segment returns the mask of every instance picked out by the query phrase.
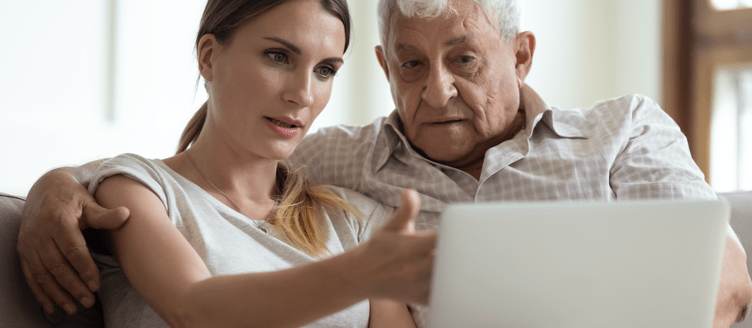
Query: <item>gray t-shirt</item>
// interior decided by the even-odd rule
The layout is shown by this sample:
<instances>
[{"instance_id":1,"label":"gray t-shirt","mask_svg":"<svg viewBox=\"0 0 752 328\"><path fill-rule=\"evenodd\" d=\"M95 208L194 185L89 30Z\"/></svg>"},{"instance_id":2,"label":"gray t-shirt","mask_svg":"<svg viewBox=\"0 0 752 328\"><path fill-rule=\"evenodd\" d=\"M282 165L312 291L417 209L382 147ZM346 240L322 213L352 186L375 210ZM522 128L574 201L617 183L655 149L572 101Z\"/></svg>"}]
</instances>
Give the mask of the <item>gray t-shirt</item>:
<instances>
[{"instance_id":1,"label":"gray t-shirt","mask_svg":"<svg viewBox=\"0 0 752 328\"><path fill-rule=\"evenodd\" d=\"M124 175L150 188L162 201L172 222L193 247L204 262L213 276L280 270L312 262L316 259L287 244L273 226L268 224L264 227L269 233L262 232L252 220L223 204L196 185L175 172L158 159L152 160L131 154L123 154L102 164L88 189L93 193L105 178L115 175ZM102 302L107 327L167 327L167 325L143 299L128 281L114 256L92 253L100 269L101 283L99 295ZM359 219L341 210L336 210L321 204L315 204L322 225L328 232L327 248L335 256L355 247L390 217L394 209L353 191L332 187L332 191L358 208L366 217ZM367 327L369 317L369 304L366 300L337 313L314 322L305 327Z\"/></svg>"}]
</instances>

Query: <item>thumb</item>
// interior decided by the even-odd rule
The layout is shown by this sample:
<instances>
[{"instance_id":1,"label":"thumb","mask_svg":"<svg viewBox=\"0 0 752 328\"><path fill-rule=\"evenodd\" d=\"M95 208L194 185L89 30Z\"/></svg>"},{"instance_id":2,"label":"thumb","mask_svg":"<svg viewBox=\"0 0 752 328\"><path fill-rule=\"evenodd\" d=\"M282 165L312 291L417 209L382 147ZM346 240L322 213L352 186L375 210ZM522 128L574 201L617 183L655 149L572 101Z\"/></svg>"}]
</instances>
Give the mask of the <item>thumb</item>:
<instances>
[{"instance_id":1,"label":"thumb","mask_svg":"<svg viewBox=\"0 0 752 328\"><path fill-rule=\"evenodd\" d=\"M414 220L420 209L420 200L418 194L413 190L404 190L402 194L402 203L394 213L392 217L383 227L384 230L398 232L415 232L414 224Z\"/></svg>"},{"instance_id":2,"label":"thumb","mask_svg":"<svg viewBox=\"0 0 752 328\"><path fill-rule=\"evenodd\" d=\"M99 204L92 200L93 201L86 202L83 209L83 217L80 223L82 230L87 227L98 229L114 230L122 226L129 217L130 214L128 209L122 206L112 209L107 209L99 205Z\"/></svg>"}]
</instances>

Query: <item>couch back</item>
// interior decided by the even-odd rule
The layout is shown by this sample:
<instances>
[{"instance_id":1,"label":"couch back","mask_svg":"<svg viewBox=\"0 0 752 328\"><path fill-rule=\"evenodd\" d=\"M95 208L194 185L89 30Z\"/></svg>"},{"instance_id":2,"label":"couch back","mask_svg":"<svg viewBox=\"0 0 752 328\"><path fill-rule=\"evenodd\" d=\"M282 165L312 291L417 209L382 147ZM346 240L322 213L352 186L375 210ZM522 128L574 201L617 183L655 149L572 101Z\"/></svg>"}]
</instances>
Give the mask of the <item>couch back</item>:
<instances>
[{"instance_id":1,"label":"couch back","mask_svg":"<svg viewBox=\"0 0 752 328\"><path fill-rule=\"evenodd\" d=\"M75 328L86 327L104 327L101 305L100 303L89 309L79 306L77 315L71 316L67 315L61 308L57 307L52 315L47 313L36 300L28 286L22 273L19 257L16 250L17 237L20 226L20 218L24 199L0 193L0 327L48 328L55 327Z\"/></svg>"},{"instance_id":2,"label":"couch back","mask_svg":"<svg viewBox=\"0 0 752 328\"><path fill-rule=\"evenodd\" d=\"M86 309L79 305L78 314L69 317L62 309L57 308L54 314L50 315L45 312L36 300L28 287L20 267L20 261L16 250L17 238L24 199L0 193L0 327L22 327L35 328L62 327L66 328L87 327L104 327L100 302L90 309ZM719 194L720 198L729 202L732 208L731 219L731 225L739 236L748 253L747 264L752 273L752 192L738 192ZM743 323L732 325L733 328L752 328L752 318Z\"/></svg>"}]
</instances>

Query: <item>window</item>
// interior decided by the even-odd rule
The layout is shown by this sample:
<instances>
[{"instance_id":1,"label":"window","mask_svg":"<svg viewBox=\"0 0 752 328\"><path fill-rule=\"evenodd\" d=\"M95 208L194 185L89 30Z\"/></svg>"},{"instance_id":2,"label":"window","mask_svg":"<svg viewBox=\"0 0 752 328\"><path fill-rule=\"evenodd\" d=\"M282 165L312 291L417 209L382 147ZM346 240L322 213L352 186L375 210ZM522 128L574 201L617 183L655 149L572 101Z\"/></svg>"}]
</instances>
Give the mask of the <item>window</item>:
<instances>
[{"instance_id":1,"label":"window","mask_svg":"<svg viewBox=\"0 0 752 328\"><path fill-rule=\"evenodd\" d=\"M713 101L711 121L710 174L714 189L721 192L739 190L752 190L752 172L746 168L752 168L752 129L744 127L752 127L752 67L748 68L721 67L717 70L713 82Z\"/></svg>"},{"instance_id":2,"label":"window","mask_svg":"<svg viewBox=\"0 0 752 328\"><path fill-rule=\"evenodd\" d=\"M741 190L752 190L752 175L745 168L752 168L752 136L747 127L752 127L752 28L752 0L664 0L664 62L663 98L669 100L664 106L667 112L675 118L687 136L694 159L705 174L710 185L718 192Z\"/></svg>"},{"instance_id":3,"label":"window","mask_svg":"<svg viewBox=\"0 0 752 328\"><path fill-rule=\"evenodd\" d=\"M742 8L748 8L752 7L752 0L711 0L713 7L718 10L730 10Z\"/></svg>"}]
</instances>

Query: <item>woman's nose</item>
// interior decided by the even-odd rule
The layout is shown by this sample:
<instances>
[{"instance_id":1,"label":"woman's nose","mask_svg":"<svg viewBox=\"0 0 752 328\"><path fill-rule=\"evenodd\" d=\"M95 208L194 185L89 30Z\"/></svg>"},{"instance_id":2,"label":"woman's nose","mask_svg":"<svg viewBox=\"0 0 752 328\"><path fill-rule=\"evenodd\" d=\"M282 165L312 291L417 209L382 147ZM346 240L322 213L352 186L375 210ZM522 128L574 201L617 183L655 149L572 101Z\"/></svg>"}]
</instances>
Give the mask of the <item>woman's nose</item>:
<instances>
[{"instance_id":1,"label":"woman's nose","mask_svg":"<svg viewBox=\"0 0 752 328\"><path fill-rule=\"evenodd\" d=\"M312 88L312 80L313 76L310 72L305 74L297 74L293 77L287 90L284 95L284 100L297 105L298 107L303 108L309 107L314 103L314 98Z\"/></svg>"}]
</instances>

